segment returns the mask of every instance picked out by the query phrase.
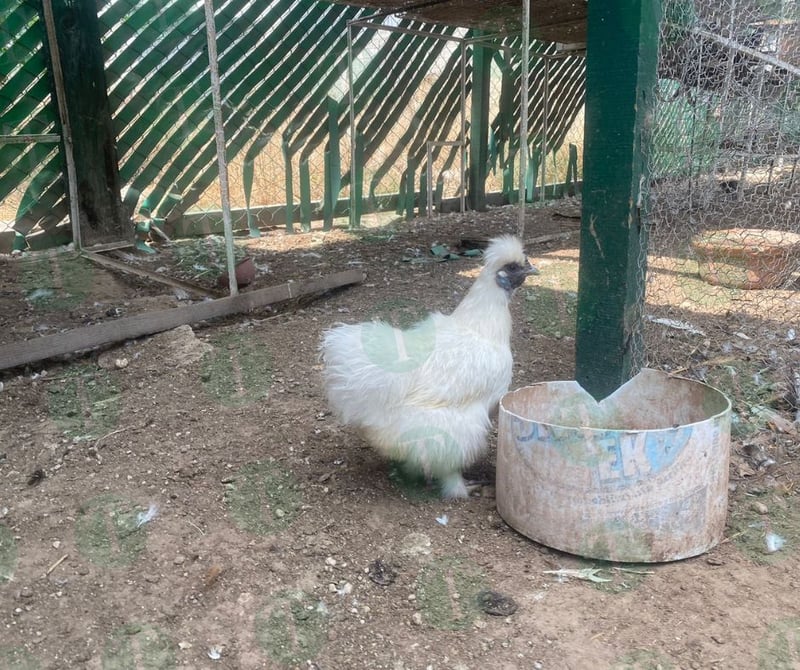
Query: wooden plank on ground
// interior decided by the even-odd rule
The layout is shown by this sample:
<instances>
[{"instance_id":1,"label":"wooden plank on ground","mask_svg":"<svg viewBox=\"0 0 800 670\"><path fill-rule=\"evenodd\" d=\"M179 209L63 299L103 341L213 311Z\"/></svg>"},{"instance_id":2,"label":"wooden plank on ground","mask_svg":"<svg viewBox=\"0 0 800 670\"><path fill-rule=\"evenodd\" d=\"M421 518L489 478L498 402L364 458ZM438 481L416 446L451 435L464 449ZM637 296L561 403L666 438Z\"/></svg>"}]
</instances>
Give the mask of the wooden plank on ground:
<instances>
[{"instance_id":1,"label":"wooden plank on ground","mask_svg":"<svg viewBox=\"0 0 800 670\"><path fill-rule=\"evenodd\" d=\"M361 282L365 276L362 270L348 270L321 278L298 282L290 282L277 286L247 292L232 296L185 306L151 312L93 325L61 333L0 346L0 369L8 369L61 355L89 349L99 346L161 332L183 325L244 312L269 305Z\"/></svg>"},{"instance_id":2,"label":"wooden plank on ground","mask_svg":"<svg viewBox=\"0 0 800 670\"><path fill-rule=\"evenodd\" d=\"M195 284L166 276L161 274L133 266L114 259L109 258L96 253L88 252L84 250L83 254L86 258L99 265L125 273L131 274L193 293L199 295L206 297L220 297L220 292L205 288Z\"/></svg>"}]
</instances>

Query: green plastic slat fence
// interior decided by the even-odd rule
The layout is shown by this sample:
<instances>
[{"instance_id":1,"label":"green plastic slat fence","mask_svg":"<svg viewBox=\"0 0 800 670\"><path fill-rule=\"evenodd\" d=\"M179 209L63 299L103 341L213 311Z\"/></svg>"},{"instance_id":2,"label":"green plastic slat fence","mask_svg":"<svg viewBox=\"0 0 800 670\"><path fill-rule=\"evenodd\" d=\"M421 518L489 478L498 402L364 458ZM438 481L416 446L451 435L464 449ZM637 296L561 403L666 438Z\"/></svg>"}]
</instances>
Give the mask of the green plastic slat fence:
<instances>
[{"instance_id":1,"label":"green plastic slat fence","mask_svg":"<svg viewBox=\"0 0 800 670\"><path fill-rule=\"evenodd\" d=\"M313 202L318 201L326 229L331 225L344 189L355 188L354 222L360 220L363 203L373 207L392 188L401 196L396 206L408 216L425 197L428 141L452 141L460 125L460 48L453 42L430 37L456 35L458 29L401 19L390 24L429 34L383 33L376 48L376 29L361 27L354 31L354 57L360 63L354 87L356 154L351 160L339 152L349 136L349 98L338 89L347 70L347 21L369 16L374 10L311 0L215 0L216 20L228 160L241 159L247 209L271 203L253 202L254 169L260 153L277 141L284 160L276 165L274 177L285 193L287 228L297 216L306 230L311 223ZM120 173L125 188L144 195L139 209L162 216L187 210L216 181L217 171L203 9L195 0L101 0L98 5L106 64L106 77L116 131ZM11 73L0 81L0 117L4 132L57 132L39 15L28 0L15 0L0 12L4 48L0 48L0 71ZM60 153L53 145L0 145L0 198L4 198L39 173L56 177L37 179L37 189L28 200L32 212L50 208L54 217L67 213ZM514 198L514 162L518 153L519 39L504 40L511 52L495 51L494 60L503 75L498 112L490 120L488 165L504 174L504 189ZM583 60L573 57L551 62L547 152L561 145L583 103ZM543 117L541 60L531 60L530 152L539 150ZM433 188L437 205L442 200L443 172L459 165L460 147L434 147ZM410 125L401 117L421 99ZM324 167L321 179L311 175L311 164ZM534 42L534 51L552 52L553 47ZM570 162L570 179L576 179L577 162ZM389 173L404 175L392 184L386 178ZM446 55L445 67L433 65Z\"/></svg>"}]
</instances>

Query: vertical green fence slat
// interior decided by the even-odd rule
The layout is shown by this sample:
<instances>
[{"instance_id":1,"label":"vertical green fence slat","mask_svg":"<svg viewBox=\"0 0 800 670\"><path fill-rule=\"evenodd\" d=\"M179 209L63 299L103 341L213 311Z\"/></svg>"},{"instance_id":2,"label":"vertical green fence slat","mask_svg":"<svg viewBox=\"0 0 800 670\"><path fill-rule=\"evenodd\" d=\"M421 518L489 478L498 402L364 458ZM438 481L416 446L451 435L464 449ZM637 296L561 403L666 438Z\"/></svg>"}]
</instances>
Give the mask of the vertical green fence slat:
<instances>
[{"instance_id":1,"label":"vertical green fence slat","mask_svg":"<svg viewBox=\"0 0 800 670\"><path fill-rule=\"evenodd\" d=\"M364 137L360 133L356 133L355 142L355 154L352 160L351 171L352 175L351 182L351 186L354 190L354 210L353 215L350 220L352 228L359 228L361 224L361 219L363 211L364 185Z\"/></svg>"},{"instance_id":2,"label":"vertical green fence slat","mask_svg":"<svg viewBox=\"0 0 800 670\"><path fill-rule=\"evenodd\" d=\"M286 218L285 228L287 233L294 233L293 225L294 219L294 199L293 176L293 171L288 146L288 142L284 136L282 143L282 152L284 160L285 193L286 203L286 210L285 214Z\"/></svg>"},{"instance_id":3,"label":"vertical green fence slat","mask_svg":"<svg viewBox=\"0 0 800 670\"><path fill-rule=\"evenodd\" d=\"M567 170L565 178L565 182L567 189L568 196L575 196L577 192L577 184L578 174L577 167L578 155L577 146L570 142L568 149L568 161Z\"/></svg>"},{"instance_id":4,"label":"vertical green fence slat","mask_svg":"<svg viewBox=\"0 0 800 670\"><path fill-rule=\"evenodd\" d=\"M333 225L333 220L341 186L341 163L339 147L340 141L339 125L338 120L341 113L341 105L335 100L328 96L327 102L329 143L324 155L325 161L325 187L323 196L326 209L323 213L323 230L330 230Z\"/></svg>"},{"instance_id":5,"label":"vertical green fence slat","mask_svg":"<svg viewBox=\"0 0 800 670\"><path fill-rule=\"evenodd\" d=\"M271 138L271 136L262 133L257 137L244 156L243 165L243 185L247 218L247 224L250 237L256 238L260 236L260 231L252 213L251 207L252 193L254 184L255 168L255 161L262 148L267 145Z\"/></svg>"},{"instance_id":6,"label":"vertical green fence slat","mask_svg":"<svg viewBox=\"0 0 800 670\"><path fill-rule=\"evenodd\" d=\"M416 196L414 189L416 171L418 166L417 161L413 158L409 158L407 165L406 177L405 208L404 206L405 217L408 221L414 217L414 212Z\"/></svg>"},{"instance_id":7,"label":"vertical green fence slat","mask_svg":"<svg viewBox=\"0 0 800 670\"><path fill-rule=\"evenodd\" d=\"M300 159L299 166L300 200L300 219L301 227L304 232L310 232L312 215L311 191L310 172L308 159Z\"/></svg>"}]
</instances>

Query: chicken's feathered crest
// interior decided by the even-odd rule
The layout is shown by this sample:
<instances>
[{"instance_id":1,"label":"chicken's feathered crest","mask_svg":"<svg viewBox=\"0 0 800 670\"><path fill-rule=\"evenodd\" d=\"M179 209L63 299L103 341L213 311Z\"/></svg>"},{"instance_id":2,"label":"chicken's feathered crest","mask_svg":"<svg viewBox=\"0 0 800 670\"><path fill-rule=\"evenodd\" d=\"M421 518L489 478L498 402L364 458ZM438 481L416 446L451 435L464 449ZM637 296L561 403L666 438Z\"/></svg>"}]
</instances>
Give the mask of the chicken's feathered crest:
<instances>
[{"instance_id":1,"label":"chicken's feathered crest","mask_svg":"<svg viewBox=\"0 0 800 670\"><path fill-rule=\"evenodd\" d=\"M522 243L517 237L510 235L502 235L490 240L489 244L484 253L484 266L498 269L509 263L519 263L524 264L527 260Z\"/></svg>"}]
</instances>

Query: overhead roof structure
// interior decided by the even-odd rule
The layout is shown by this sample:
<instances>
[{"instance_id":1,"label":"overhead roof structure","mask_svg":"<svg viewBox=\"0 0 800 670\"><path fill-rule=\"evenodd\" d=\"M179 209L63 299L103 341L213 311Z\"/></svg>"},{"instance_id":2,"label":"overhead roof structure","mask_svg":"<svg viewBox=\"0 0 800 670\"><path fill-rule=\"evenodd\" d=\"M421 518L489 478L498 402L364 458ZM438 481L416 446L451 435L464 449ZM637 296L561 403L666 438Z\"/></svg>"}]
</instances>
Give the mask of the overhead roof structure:
<instances>
[{"instance_id":1,"label":"overhead roof structure","mask_svg":"<svg viewBox=\"0 0 800 670\"><path fill-rule=\"evenodd\" d=\"M519 33L522 28L522 3L518 0L334 0L338 3L373 8L386 13L400 14L407 18L431 23L485 30L489 32L506 34ZM530 28L531 37L542 41L572 44L586 42L587 0L529 0L531 21Z\"/></svg>"}]
</instances>

